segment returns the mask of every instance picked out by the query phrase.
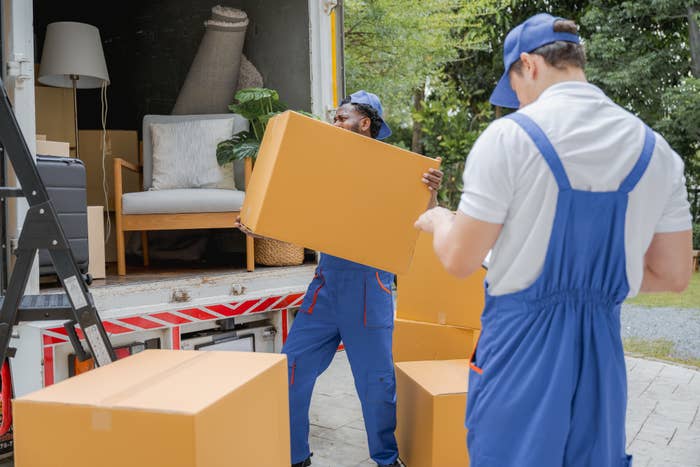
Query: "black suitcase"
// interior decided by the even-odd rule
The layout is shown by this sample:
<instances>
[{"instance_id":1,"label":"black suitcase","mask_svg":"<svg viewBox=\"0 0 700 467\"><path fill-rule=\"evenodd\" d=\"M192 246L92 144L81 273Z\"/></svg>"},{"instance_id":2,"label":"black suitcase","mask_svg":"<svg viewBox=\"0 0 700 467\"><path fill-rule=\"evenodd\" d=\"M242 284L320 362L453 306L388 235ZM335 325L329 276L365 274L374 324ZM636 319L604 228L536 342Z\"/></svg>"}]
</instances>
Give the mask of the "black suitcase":
<instances>
[{"instance_id":1,"label":"black suitcase","mask_svg":"<svg viewBox=\"0 0 700 467\"><path fill-rule=\"evenodd\" d=\"M87 273L89 253L88 244L87 205L86 184L86 170L82 161L74 158L37 155L36 161L38 170L56 210L61 225L68 240L77 264L82 273ZM39 253L40 275L49 275L55 273L54 269L48 250L41 249Z\"/></svg>"}]
</instances>

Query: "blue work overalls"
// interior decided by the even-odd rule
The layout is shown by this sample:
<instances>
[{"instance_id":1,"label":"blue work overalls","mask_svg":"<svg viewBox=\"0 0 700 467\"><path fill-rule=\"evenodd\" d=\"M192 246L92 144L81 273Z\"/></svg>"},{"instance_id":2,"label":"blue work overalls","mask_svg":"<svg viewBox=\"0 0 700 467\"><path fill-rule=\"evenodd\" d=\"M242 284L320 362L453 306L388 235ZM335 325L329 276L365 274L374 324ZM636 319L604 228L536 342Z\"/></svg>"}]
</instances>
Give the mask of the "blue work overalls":
<instances>
[{"instance_id":1,"label":"blue work overalls","mask_svg":"<svg viewBox=\"0 0 700 467\"><path fill-rule=\"evenodd\" d=\"M625 421L627 396L625 363L620 333L620 307L629 292L626 270L625 243L625 220L629 195L647 168L655 143L654 133L646 126L642 154L616 192L592 192L573 189L557 154L543 131L528 117L519 112L508 116L524 129L542 154L555 178L559 189L556 211L542 273L529 288L497 297L486 294L486 303L482 318L482 333L471 361L466 424L471 467L630 467L632 457L625 454Z\"/></svg>"},{"instance_id":2,"label":"blue work overalls","mask_svg":"<svg viewBox=\"0 0 700 467\"><path fill-rule=\"evenodd\" d=\"M394 433L396 426L396 399L395 378L392 354L392 339L394 312L392 292L393 274L328 255L322 254L314 278L309 286L282 352L288 356L291 445L291 463L303 462L310 454L308 441L309 431L309 407L315 380L330 364L342 339L352 370L356 388L361 402L371 458L379 464L392 464L399 457Z\"/></svg>"}]
</instances>

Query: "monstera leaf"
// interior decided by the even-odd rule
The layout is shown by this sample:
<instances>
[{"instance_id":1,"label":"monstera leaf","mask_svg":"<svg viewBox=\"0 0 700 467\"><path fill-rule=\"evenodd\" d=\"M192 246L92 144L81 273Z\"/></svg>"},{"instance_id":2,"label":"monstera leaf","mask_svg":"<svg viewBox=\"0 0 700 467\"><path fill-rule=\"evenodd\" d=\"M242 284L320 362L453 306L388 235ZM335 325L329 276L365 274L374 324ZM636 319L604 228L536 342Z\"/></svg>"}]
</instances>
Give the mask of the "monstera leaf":
<instances>
[{"instance_id":1,"label":"monstera leaf","mask_svg":"<svg viewBox=\"0 0 700 467\"><path fill-rule=\"evenodd\" d=\"M235 95L235 99L240 103L244 103L254 101L262 101L264 100L279 101L279 95L277 91L265 88L248 88L238 91Z\"/></svg>"},{"instance_id":2,"label":"monstera leaf","mask_svg":"<svg viewBox=\"0 0 700 467\"><path fill-rule=\"evenodd\" d=\"M217 149L217 160L220 165L224 165L234 160L256 157L268 122L271 118L288 109L286 105L279 100L279 95L277 91L265 88L248 88L238 91L235 95L236 102L228 106L230 111L240 115L248 120L250 125L250 130L238 133L231 138L218 144ZM317 118L306 112L299 112L313 118Z\"/></svg>"},{"instance_id":3,"label":"monstera leaf","mask_svg":"<svg viewBox=\"0 0 700 467\"><path fill-rule=\"evenodd\" d=\"M248 158L255 158L261 143L252 135L248 132L239 132L230 139L220 142L217 147L217 162L222 166L235 160L242 160Z\"/></svg>"}]
</instances>

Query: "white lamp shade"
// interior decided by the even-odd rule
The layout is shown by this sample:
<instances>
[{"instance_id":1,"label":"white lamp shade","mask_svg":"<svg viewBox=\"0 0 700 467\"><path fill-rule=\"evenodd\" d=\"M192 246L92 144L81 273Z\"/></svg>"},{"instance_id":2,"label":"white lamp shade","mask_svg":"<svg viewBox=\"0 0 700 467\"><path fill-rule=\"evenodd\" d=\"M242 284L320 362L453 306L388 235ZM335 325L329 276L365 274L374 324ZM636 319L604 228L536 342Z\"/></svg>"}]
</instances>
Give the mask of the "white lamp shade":
<instances>
[{"instance_id":1,"label":"white lamp shade","mask_svg":"<svg viewBox=\"0 0 700 467\"><path fill-rule=\"evenodd\" d=\"M84 89L101 87L103 82L110 83L98 28L87 24L74 22L56 22L48 25L46 33L40 66L39 82L50 86L71 88L73 84L70 76L76 74L79 78L76 83L76 87Z\"/></svg>"}]
</instances>

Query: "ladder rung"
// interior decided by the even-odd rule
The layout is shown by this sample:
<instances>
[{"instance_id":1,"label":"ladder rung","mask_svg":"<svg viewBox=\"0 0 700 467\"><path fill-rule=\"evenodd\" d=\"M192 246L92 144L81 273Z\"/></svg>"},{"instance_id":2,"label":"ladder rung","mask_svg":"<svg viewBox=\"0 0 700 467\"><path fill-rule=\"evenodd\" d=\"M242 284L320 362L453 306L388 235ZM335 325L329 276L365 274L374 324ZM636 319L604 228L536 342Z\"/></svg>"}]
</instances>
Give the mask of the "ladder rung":
<instances>
[{"instance_id":1,"label":"ladder rung","mask_svg":"<svg viewBox=\"0 0 700 467\"><path fill-rule=\"evenodd\" d=\"M73 319L74 312L66 294L42 294L40 295L28 295L24 296L19 308L17 317L17 321L56 320ZM0 306L4 301L4 297L0 297Z\"/></svg>"},{"instance_id":2,"label":"ladder rung","mask_svg":"<svg viewBox=\"0 0 700 467\"><path fill-rule=\"evenodd\" d=\"M0 197L23 197L24 195L21 188L11 187L0 187Z\"/></svg>"}]
</instances>

